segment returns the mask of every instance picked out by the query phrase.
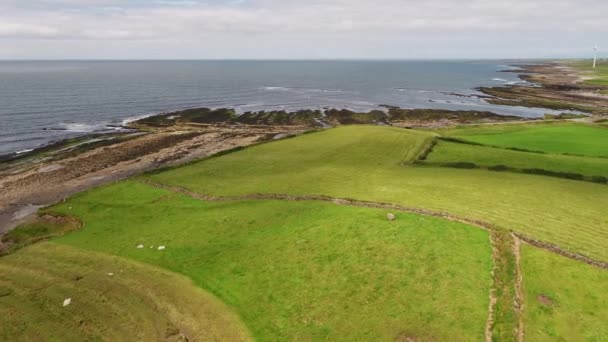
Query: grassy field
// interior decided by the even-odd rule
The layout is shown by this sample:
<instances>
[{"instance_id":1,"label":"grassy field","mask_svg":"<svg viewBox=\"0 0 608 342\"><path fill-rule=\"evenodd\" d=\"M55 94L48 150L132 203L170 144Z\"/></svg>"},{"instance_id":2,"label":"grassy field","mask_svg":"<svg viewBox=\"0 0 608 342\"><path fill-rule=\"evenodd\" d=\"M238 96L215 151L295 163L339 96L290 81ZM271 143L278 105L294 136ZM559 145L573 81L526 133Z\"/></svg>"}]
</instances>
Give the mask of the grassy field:
<instances>
[{"instance_id":1,"label":"grassy field","mask_svg":"<svg viewBox=\"0 0 608 342\"><path fill-rule=\"evenodd\" d=\"M522 245L522 254L523 284L525 297L524 316L526 331L526 341L608 341L608 293L605 288L608 283L608 272L526 245Z\"/></svg>"},{"instance_id":2,"label":"grassy field","mask_svg":"<svg viewBox=\"0 0 608 342\"><path fill-rule=\"evenodd\" d=\"M236 315L219 300L197 287L188 278L147 265L116 257L64 245L45 242L24 249L16 253L0 258L0 341L72 341L95 340L118 341L147 341L158 340L177 341L182 333L186 333L191 340L219 340L242 341L250 340L249 333ZM71 297L71 303L64 307L62 302Z\"/></svg>"},{"instance_id":3,"label":"grassy field","mask_svg":"<svg viewBox=\"0 0 608 342\"><path fill-rule=\"evenodd\" d=\"M533 236L599 259L608 260L608 218L605 214L608 195L605 185L542 176L475 170L464 170L445 168L411 167L407 165L433 135L409 130L372 126L346 126L300 137L266 144L149 176L152 180L175 186L182 186L197 192L219 195L236 195L258 193L321 194L337 197L388 202L437 210L488 222Z\"/></svg>"},{"instance_id":4,"label":"grassy field","mask_svg":"<svg viewBox=\"0 0 608 342\"><path fill-rule=\"evenodd\" d=\"M441 132L446 135L486 145L502 147L515 148L561 154L570 154L597 157L608 157L608 130L604 127L579 124L565 123L561 124L502 125L464 127Z\"/></svg>"},{"instance_id":5,"label":"grassy field","mask_svg":"<svg viewBox=\"0 0 608 342\"><path fill-rule=\"evenodd\" d=\"M591 79L585 80L584 83L595 85L599 85L608 86L608 63L604 61L598 61L596 69L592 69L592 63L589 59L589 61L577 62L573 63L574 66L583 71L586 72L586 76L591 77Z\"/></svg>"},{"instance_id":6,"label":"grassy field","mask_svg":"<svg viewBox=\"0 0 608 342\"><path fill-rule=\"evenodd\" d=\"M238 313L258 340L390 340L409 336L427 340L479 340L483 338L491 279L491 250L487 231L446 220L409 214L398 214L397 221L387 222L385 210L342 206L318 202L251 201L239 202L204 202L132 181L127 181L79 195L52 210L78 216L84 221L84 229L54 240L58 244L115 255L143 262L186 275L198 285L215 294ZM11 256L15 258L35 258L28 247ZM42 265L55 262L51 259L37 261ZM167 246L164 251L156 250L159 245ZM135 248L142 243L146 248Z\"/></svg>"},{"instance_id":7,"label":"grassy field","mask_svg":"<svg viewBox=\"0 0 608 342\"><path fill-rule=\"evenodd\" d=\"M517 260L510 232L499 228L489 231L439 218L398 212L396 221L387 221L387 210L340 205L318 201L242 200L205 201L150 185L150 181L216 196L256 194L320 195L391 203L443 212L497 225L593 258L608 261L607 185L528 174L436 167L432 163L469 161L483 166L501 165L606 175L608 158L572 156L551 153L571 153L592 156L604 150L607 128L567 124L471 127L439 132L494 145L543 150L546 154L440 141L427 159L431 166L418 167L414 162L436 139L438 133L377 126L346 126L259 145L84 192L42 212L42 221L20 227L4 237L12 253L0 258L0 340L178 340L183 332L191 340L259 340L263 341L320 340L484 340L491 286L494 290L494 340L509 340L516 335ZM522 251L525 332L526 340L605 340L608 299L602 286L608 282L607 272L524 245ZM62 307L64 298L72 298L72 304ZM51 241L29 244L52 237Z\"/></svg>"},{"instance_id":8,"label":"grassy field","mask_svg":"<svg viewBox=\"0 0 608 342\"><path fill-rule=\"evenodd\" d=\"M521 170L528 169L541 169L558 172L571 173L575 173L590 177L591 176L608 176L608 158L600 158L550 154L544 154L525 152L482 146L471 145L440 140L425 160L429 163L435 163L439 164L465 162L473 163L481 167L490 167L502 165Z\"/></svg>"},{"instance_id":9,"label":"grassy field","mask_svg":"<svg viewBox=\"0 0 608 342\"><path fill-rule=\"evenodd\" d=\"M32 222L28 222L21 225L19 229L11 230L1 237L0 255L9 254L26 246L37 242L66 234L79 228L80 224L77 219L70 219L66 217L55 217L47 215Z\"/></svg>"}]
</instances>

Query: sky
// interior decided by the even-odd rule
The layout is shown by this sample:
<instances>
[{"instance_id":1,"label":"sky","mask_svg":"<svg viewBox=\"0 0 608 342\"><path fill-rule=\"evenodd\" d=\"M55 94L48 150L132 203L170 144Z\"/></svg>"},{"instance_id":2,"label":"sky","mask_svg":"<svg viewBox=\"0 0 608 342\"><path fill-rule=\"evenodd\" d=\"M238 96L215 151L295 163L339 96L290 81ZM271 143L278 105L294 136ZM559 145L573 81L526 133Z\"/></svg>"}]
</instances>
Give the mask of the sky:
<instances>
[{"instance_id":1,"label":"sky","mask_svg":"<svg viewBox=\"0 0 608 342\"><path fill-rule=\"evenodd\" d=\"M593 45L605 46L608 52L608 1L602 0L264 0L0 0L0 59L426 59L591 57Z\"/></svg>"}]
</instances>

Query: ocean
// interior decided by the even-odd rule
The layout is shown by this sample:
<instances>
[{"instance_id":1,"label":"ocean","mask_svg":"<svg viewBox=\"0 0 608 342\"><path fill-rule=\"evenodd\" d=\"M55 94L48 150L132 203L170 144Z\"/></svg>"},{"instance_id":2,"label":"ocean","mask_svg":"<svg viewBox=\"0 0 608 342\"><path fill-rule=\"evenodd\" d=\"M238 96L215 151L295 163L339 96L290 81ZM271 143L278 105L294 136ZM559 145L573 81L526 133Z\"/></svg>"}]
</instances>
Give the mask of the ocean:
<instances>
[{"instance_id":1,"label":"ocean","mask_svg":"<svg viewBox=\"0 0 608 342\"><path fill-rule=\"evenodd\" d=\"M107 132L121 130L119 126L129 120L157 113L196 107L232 107L238 112L262 110L283 110L341 108L364 111L382 109L380 105L398 106L404 108L438 108L442 109L490 111L527 117L539 117L551 110L491 105L478 96L477 87L522 83L515 73L499 72L510 67L500 62L488 61L17 61L2 61L0 65L0 155L13 152L26 151L57 140L93 132Z\"/></svg>"}]
</instances>

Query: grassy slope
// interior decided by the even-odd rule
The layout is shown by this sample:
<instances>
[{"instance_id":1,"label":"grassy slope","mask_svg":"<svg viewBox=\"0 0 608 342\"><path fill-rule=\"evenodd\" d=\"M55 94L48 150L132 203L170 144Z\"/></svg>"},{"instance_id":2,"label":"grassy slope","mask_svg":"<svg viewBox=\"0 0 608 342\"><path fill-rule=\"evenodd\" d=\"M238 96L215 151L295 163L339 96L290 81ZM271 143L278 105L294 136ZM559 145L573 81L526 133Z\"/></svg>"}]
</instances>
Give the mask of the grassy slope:
<instances>
[{"instance_id":1,"label":"grassy slope","mask_svg":"<svg viewBox=\"0 0 608 342\"><path fill-rule=\"evenodd\" d=\"M443 168L421 168L404 166L400 163L412 158L429 137L423 133L392 128L348 126L296 138L262 145L150 176L154 180L173 185L183 186L198 192L220 195L235 195L259 192L266 193L323 194L338 197L390 202L450 212L454 214L489 222L524 233L597 258L608 260L608 217L604 214L608 196L605 186L549 177L478 170L463 170Z\"/></svg>"},{"instance_id":2,"label":"grassy slope","mask_svg":"<svg viewBox=\"0 0 608 342\"><path fill-rule=\"evenodd\" d=\"M37 242L66 234L79 228L79 223L77 220L63 219L50 219L39 217L37 221L24 223L17 229L12 230L3 235L0 240L2 243L2 248L0 248L0 256L11 253L26 246Z\"/></svg>"},{"instance_id":3,"label":"grassy slope","mask_svg":"<svg viewBox=\"0 0 608 342\"><path fill-rule=\"evenodd\" d=\"M586 80L583 82L592 85L599 85L608 86L608 63L600 61L597 65L596 69L592 68L592 61L586 61L582 62L576 62L572 64L580 70L587 72L586 76L592 77L592 79Z\"/></svg>"},{"instance_id":4,"label":"grassy slope","mask_svg":"<svg viewBox=\"0 0 608 342\"><path fill-rule=\"evenodd\" d=\"M504 147L513 147L536 151L541 151L551 153L563 153L597 157L608 157L608 131L604 127L566 123L562 124L507 125L479 126L459 128L443 132L447 135L483 144Z\"/></svg>"},{"instance_id":5,"label":"grassy slope","mask_svg":"<svg viewBox=\"0 0 608 342\"><path fill-rule=\"evenodd\" d=\"M608 283L608 272L523 244L522 250L523 285L525 298L524 315L526 331L526 341L608 341L608 293L605 288ZM548 297L552 302L541 303L538 298L542 295Z\"/></svg>"},{"instance_id":6,"label":"grassy slope","mask_svg":"<svg viewBox=\"0 0 608 342\"><path fill-rule=\"evenodd\" d=\"M441 163L470 162L483 167L502 165L520 169L526 169L535 168L561 172L571 172L589 176L608 176L608 158L599 158L549 154L543 154L524 152L481 146L477 146L443 141L439 141L431 154L429 154L426 160L431 163Z\"/></svg>"},{"instance_id":7,"label":"grassy slope","mask_svg":"<svg viewBox=\"0 0 608 342\"><path fill-rule=\"evenodd\" d=\"M204 288L209 289L237 311L259 340L393 340L399 335L438 340L482 340L487 312L491 264L488 232L454 222L408 214L399 214L396 222L387 221L383 210L341 206L326 203L265 201L208 203L166 192L134 181L129 181L81 194L52 210L74 214L83 219L85 228L54 241L58 243L99 251L153 264L187 275ZM163 252L147 247L160 244L167 246ZM136 249L138 243L146 244L146 249ZM27 248L18 253L28 253Z\"/></svg>"},{"instance_id":8,"label":"grassy slope","mask_svg":"<svg viewBox=\"0 0 608 342\"><path fill-rule=\"evenodd\" d=\"M143 341L176 339L180 332L187 334L191 340L221 340L240 341L249 340L248 333L237 317L217 299L194 285L184 277L146 265L111 256L53 243L41 243L0 259L0 340L6 341L25 340L67 341L100 340L117 341L138 340ZM64 308L62 304L65 298L72 298L72 303Z\"/></svg>"}]
</instances>

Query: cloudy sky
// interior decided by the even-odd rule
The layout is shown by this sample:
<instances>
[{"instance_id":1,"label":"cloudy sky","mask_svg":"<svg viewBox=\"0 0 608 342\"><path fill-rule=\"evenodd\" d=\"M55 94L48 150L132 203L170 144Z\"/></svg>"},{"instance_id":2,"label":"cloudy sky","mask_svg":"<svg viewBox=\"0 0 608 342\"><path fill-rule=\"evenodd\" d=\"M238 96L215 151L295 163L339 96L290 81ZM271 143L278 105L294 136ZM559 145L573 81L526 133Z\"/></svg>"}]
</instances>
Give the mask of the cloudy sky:
<instances>
[{"instance_id":1,"label":"cloudy sky","mask_svg":"<svg viewBox=\"0 0 608 342\"><path fill-rule=\"evenodd\" d=\"M608 46L608 1L604 0L321 0L104 0L0 0L0 59L168 59L263 58L282 59L305 58L371 58L375 59L573 57L589 56L593 44Z\"/></svg>"}]
</instances>

